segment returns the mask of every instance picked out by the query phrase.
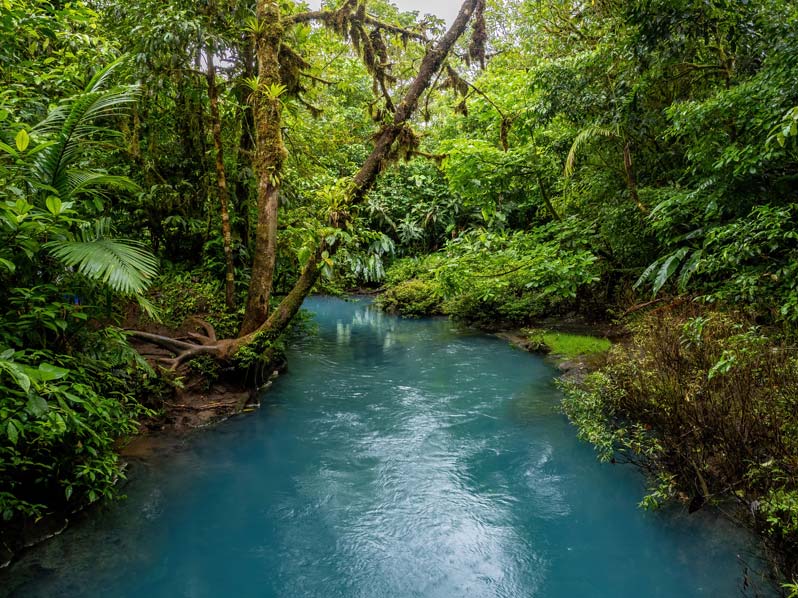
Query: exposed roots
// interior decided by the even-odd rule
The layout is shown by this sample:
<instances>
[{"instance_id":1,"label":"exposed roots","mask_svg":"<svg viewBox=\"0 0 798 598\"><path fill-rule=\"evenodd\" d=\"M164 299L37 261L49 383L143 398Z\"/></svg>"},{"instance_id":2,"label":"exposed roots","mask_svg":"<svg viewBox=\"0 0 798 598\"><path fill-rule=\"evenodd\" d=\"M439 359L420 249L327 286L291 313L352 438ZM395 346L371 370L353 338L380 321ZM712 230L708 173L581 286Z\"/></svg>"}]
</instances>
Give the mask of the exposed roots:
<instances>
[{"instance_id":1,"label":"exposed roots","mask_svg":"<svg viewBox=\"0 0 798 598\"><path fill-rule=\"evenodd\" d=\"M189 332L187 339L177 338L135 330L127 330L129 336L163 348L174 354L171 358L158 355L149 355L153 360L173 371L188 360L201 355L209 355L220 361L228 361L241 344L241 339L228 339L218 340L213 325L194 316L191 320L204 330L205 334Z\"/></svg>"}]
</instances>

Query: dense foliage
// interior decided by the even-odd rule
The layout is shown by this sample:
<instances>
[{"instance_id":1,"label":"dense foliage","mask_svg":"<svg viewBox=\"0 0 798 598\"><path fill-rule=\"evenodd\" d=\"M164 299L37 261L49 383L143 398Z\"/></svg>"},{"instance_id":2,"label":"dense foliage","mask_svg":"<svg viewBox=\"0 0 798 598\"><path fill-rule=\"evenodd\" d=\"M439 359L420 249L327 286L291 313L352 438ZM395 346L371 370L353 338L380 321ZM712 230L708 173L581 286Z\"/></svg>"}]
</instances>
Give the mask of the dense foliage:
<instances>
[{"instance_id":1,"label":"dense foliage","mask_svg":"<svg viewBox=\"0 0 798 598\"><path fill-rule=\"evenodd\" d=\"M109 193L136 189L135 183L104 168L102 156L115 143L118 133L107 125L136 100L133 87L109 85L116 63L101 64L88 73L78 63L102 56L107 41L80 32L96 28L98 15L81 4L58 11L45 2L25 7L16 2L0 18L3 29L18 28L17 34L2 37L28 42L24 45L3 44L0 76L7 84L0 99L0 273L3 313L0 322L0 511L3 522L19 523L20 516L39 518L53 509L73 508L112 494L120 472L114 441L137 430L135 418L147 410L135 395L148 389L154 373L129 347L122 333L100 324L111 319L121 300L137 299L147 308L144 292L157 274L157 260L140 241L120 240L113 237L113 221L103 209ZM72 36L72 41L63 48L63 40Z\"/></svg>"},{"instance_id":2,"label":"dense foliage","mask_svg":"<svg viewBox=\"0 0 798 598\"><path fill-rule=\"evenodd\" d=\"M440 19L401 11L385 0L327 0L319 13L300 2L216 0L206 2L3 0L0 4L0 495L0 513L8 525L111 495L121 468L113 447L149 408L139 401L157 373L132 350L122 324L179 330L190 316L203 315L220 336L197 347L182 340L190 371L205 372L254 360L276 341L310 289L332 292L383 287L382 308L412 317L439 314L485 328L525 327L551 317L602 319L633 315L631 345L615 349L606 368L568 394L568 414L606 458L630 457L651 471L655 489L647 503L676 497L697 505L729 499L745 502L756 523L795 567L797 500L794 411L796 365L791 352L798 321L798 5L787 0L465 1L467 17L450 40Z\"/></svg>"}]
</instances>

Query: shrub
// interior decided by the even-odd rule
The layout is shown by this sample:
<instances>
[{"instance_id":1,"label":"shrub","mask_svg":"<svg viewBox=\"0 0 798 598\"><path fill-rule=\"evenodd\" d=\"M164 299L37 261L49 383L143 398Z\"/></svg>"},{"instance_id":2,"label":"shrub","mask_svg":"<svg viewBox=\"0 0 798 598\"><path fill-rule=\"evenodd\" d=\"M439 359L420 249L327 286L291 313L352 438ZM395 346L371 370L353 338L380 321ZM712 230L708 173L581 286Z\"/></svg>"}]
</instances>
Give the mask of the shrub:
<instances>
[{"instance_id":1,"label":"shrub","mask_svg":"<svg viewBox=\"0 0 798 598\"><path fill-rule=\"evenodd\" d=\"M386 311L408 317L421 317L441 314L441 301L440 290L435 283L414 278L409 280L401 282L387 290L377 301L378 305Z\"/></svg>"},{"instance_id":2,"label":"shrub","mask_svg":"<svg viewBox=\"0 0 798 598\"><path fill-rule=\"evenodd\" d=\"M395 262L387 272L388 291L381 305L400 313L395 304L411 302L413 290L424 296L419 285L398 289L408 281L422 281L433 288L435 297L444 301L440 307L430 299L430 306L460 321L488 328L524 325L537 318L577 308L580 302L601 279L602 267L597 257L573 239L572 222L531 232L503 233L472 231L448 243L444 250L422 259L406 259Z\"/></svg>"},{"instance_id":3,"label":"shrub","mask_svg":"<svg viewBox=\"0 0 798 598\"><path fill-rule=\"evenodd\" d=\"M136 390L147 387L155 373L135 359L121 337L112 339L108 333L100 333L95 344L100 352L97 358L87 353L74 357L42 350L6 351L0 355L0 391L4 397L0 409L0 513L4 522L19 522L21 518L38 518L50 512L70 508L115 495L115 484L122 474L119 459L114 449L117 439L135 433L137 428L136 418L147 413L135 397Z\"/></svg>"},{"instance_id":4,"label":"shrub","mask_svg":"<svg viewBox=\"0 0 798 598\"><path fill-rule=\"evenodd\" d=\"M160 277L157 285L150 293L153 302L158 309L164 323L172 328L179 328L189 316L201 316L213 325L219 338L228 338L236 335L243 313L240 309L236 312L227 311L222 283L203 270L189 272L171 272Z\"/></svg>"},{"instance_id":5,"label":"shrub","mask_svg":"<svg viewBox=\"0 0 798 598\"><path fill-rule=\"evenodd\" d=\"M716 312L699 315L693 307L679 311L662 311L646 316L636 325L633 343L612 348L607 366L589 378L583 386L566 386L565 411L578 428L580 436L597 446L602 459L623 458L646 468L657 487L643 502L648 507L676 497L689 501L692 510L708 502L735 500L745 505L745 512L755 513L754 522L794 567L798 556L798 389L798 362L791 349L742 317Z\"/></svg>"}]
</instances>

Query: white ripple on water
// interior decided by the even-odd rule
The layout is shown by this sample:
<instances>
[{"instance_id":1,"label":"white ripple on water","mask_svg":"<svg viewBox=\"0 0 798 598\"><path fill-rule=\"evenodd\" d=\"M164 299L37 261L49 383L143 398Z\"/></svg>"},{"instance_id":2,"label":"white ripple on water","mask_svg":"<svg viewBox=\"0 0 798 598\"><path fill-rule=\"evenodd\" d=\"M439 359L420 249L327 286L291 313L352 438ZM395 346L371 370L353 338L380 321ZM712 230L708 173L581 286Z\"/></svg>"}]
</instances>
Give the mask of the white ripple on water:
<instances>
[{"instance_id":1,"label":"white ripple on water","mask_svg":"<svg viewBox=\"0 0 798 598\"><path fill-rule=\"evenodd\" d=\"M562 492L563 480L561 475L552 474L547 471L549 463L552 459L554 451L553 447L548 444L536 443L531 446L529 452L528 465L524 473L529 492L533 496L532 500L536 506L536 516L543 519L554 519L568 517L572 511L567 499Z\"/></svg>"},{"instance_id":2,"label":"white ripple on water","mask_svg":"<svg viewBox=\"0 0 798 598\"><path fill-rule=\"evenodd\" d=\"M402 415L394 419L398 424L390 430L367 434L358 439L358 457L377 461L369 492L346 491L346 476L327 471L323 471L324 486L338 497L327 515L338 539L338 563L346 563L351 595L376 596L383 590L422 596L518 596L521 587L529 591L529 570L538 570L541 576L546 565L507 523L513 499L500 491L476 492L472 482L459 465L465 451L477 452L482 448L452 437L446 421L416 388L405 386L396 388L396 406Z\"/></svg>"}]
</instances>

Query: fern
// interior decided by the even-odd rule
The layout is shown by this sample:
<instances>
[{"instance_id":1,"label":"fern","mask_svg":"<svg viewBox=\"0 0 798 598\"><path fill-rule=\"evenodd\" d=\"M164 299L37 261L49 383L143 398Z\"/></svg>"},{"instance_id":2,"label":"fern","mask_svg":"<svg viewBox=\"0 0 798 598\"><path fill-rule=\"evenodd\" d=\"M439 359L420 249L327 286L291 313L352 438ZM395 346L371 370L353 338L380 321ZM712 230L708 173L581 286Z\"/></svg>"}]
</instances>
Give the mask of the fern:
<instances>
[{"instance_id":1,"label":"fern","mask_svg":"<svg viewBox=\"0 0 798 598\"><path fill-rule=\"evenodd\" d=\"M52 256L68 267L74 267L80 273L86 277L104 284L114 291L123 294L141 297L158 274L158 259L139 241L112 239L108 237L110 232L110 219L99 219L90 227L83 230L79 238L53 241L45 245Z\"/></svg>"},{"instance_id":2,"label":"fern","mask_svg":"<svg viewBox=\"0 0 798 598\"><path fill-rule=\"evenodd\" d=\"M158 261L141 243L129 240L96 239L85 241L57 241L46 244L51 255L69 267L75 267L77 271L89 278L103 283L116 292L129 295L143 294L158 274Z\"/></svg>"},{"instance_id":3,"label":"fern","mask_svg":"<svg viewBox=\"0 0 798 598\"><path fill-rule=\"evenodd\" d=\"M576 156L581 147L597 136L602 136L608 138L620 138L620 131L618 126L606 127L602 127L598 125L593 125L579 132L574 141L567 157L564 173L564 177L571 177L575 169L575 164Z\"/></svg>"}]
</instances>

